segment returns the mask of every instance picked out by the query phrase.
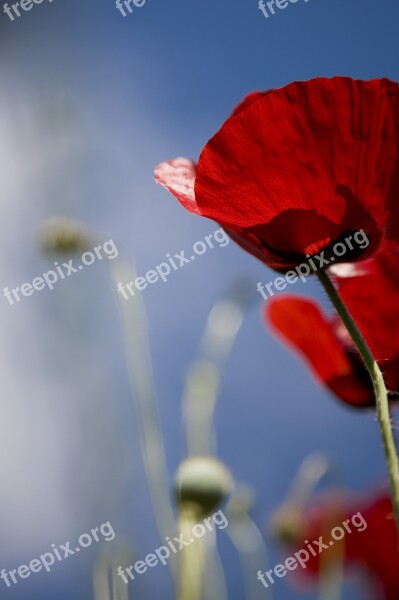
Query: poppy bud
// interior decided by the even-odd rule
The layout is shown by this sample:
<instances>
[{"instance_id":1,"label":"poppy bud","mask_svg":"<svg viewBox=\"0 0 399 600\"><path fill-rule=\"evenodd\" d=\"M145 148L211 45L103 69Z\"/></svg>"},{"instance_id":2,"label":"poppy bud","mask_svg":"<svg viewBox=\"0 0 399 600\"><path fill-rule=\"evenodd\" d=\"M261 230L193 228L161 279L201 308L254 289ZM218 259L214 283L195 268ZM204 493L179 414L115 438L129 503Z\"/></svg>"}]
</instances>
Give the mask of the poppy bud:
<instances>
[{"instance_id":1,"label":"poppy bud","mask_svg":"<svg viewBox=\"0 0 399 600\"><path fill-rule=\"evenodd\" d=\"M180 509L190 507L197 513L200 518L211 514L223 501L230 492L233 486L233 479L228 469L218 460L209 456L198 456L186 459L180 466L177 473L175 487L175 492L177 503Z\"/></svg>"},{"instance_id":2,"label":"poppy bud","mask_svg":"<svg viewBox=\"0 0 399 600\"><path fill-rule=\"evenodd\" d=\"M45 254L69 254L80 251L86 250L90 245L89 234L83 225L78 221L64 217L54 217L47 220L42 226L39 235L39 242L42 249Z\"/></svg>"},{"instance_id":3,"label":"poppy bud","mask_svg":"<svg viewBox=\"0 0 399 600\"><path fill-rule=\"evenodd\" d=\"M273 516L270 525L273 536L280 542L291 544L296 544L302 540L304 533L303 520L304 518L302 509L294 504L286 502L281 506Z\"/></svg>"}]
</instances>

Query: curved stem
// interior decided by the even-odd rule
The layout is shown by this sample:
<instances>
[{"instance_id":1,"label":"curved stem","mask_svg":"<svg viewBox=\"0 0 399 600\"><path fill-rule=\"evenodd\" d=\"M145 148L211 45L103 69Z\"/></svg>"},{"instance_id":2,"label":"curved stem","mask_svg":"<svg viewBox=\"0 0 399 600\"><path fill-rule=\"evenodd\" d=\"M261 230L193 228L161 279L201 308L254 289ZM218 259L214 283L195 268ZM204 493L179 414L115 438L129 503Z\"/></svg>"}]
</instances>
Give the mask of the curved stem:
<instances>
[{"instance_id":1,"label":"curved stem","mask_svg":"<svg viewBox=\"0 0 399 600\"><path fill-rule=\"evenodd\" d=\"M374 388L376 399L377 412L389 474L393 506L397 527L399 532L399 461L393 433L389 409L388 393L385 384L382 373L367 344L348 310L329 277L325 271L318 271L317 275L338 314L342 320L359 352L370 375Z\"/></svg>"},{"instance_id":2,"label":"curved stem","mask_svg":"<svg viewBox=\"0 0 399 600\"><path fill-rule=\"evenodd\" d=\"M243 322L246 308L249 303L247 299L241 299L231 292L228 296L216 303L210 312L201 342L201 357L192 364L187 375L183 400L185 408L186 432L188 452L191 455L203 454L204 455L216 453L216 441L213 428L214 415L219 393L224 366Z\"/></svg>"},{"instance_id":3,"label":"curved stem","mask_svg":"<svg viewBox=\"0 0 399 600\"><path fill-rule=\"evenodd\" d=\"M125 548L123 551L119 550L112 553L105 551L102 552L97 559L93 569L93 588L94 600L129 600L128 595L128 589L126 585L117 574L117 569L120 564L127 563L130 557Z\"/></svg>"},{"instance_id":4,"label":"curved stem","mask_svg":"<svg viewBox=\"0 0 399 600\"><path fill-rule=\"evenodd\" d=\"M257 526L245 508L238 510L234 508L229 509L229 504L226 509L230 526L225 531L236 549L239 556L245 585L245 596L246 600L273 600L273 593L271 587L265 588L255 574L259 569L266 572L270 565L269 558L265 542L262 535Z\"/></svg>"},{"instance_id":5,"label":"curved stem","mask_svg":"<svg viewBox=\"0 0 399 600\"><path fill-rule=\"evenodd\" d=\"M320 453L315 452L306 457L302 462L286 496L286 504L291 505L304 510L316 487L326 475L328 473L333 470L333 466L331 462L327 457Z\"/></svg>"},{"instance_id":6,"label":"curved stem","mask_svg":"<svg viewBox=\"0 0 399 600\"><path fill-rule=\"evenodd\" d=\"M128 373L134 407L137 417L137 425L139 437L139 442L157 526L161 538L167 537L171 532L176 531L176 522L169 494L169 476L166 462L164 442L160 425L152 373L152 364L149 341L147 316L144 303L141 294L130 300L124 300L118 290L118 282L123 281L132 281L136 276L134 267L130 260L121 253L119 257L110 264L110 271L118 301L121 309L123 329L125 340L125 350ZM175 562L172 557L168 564L173 576L175 576Z\"/></svg>"}]
</instances>

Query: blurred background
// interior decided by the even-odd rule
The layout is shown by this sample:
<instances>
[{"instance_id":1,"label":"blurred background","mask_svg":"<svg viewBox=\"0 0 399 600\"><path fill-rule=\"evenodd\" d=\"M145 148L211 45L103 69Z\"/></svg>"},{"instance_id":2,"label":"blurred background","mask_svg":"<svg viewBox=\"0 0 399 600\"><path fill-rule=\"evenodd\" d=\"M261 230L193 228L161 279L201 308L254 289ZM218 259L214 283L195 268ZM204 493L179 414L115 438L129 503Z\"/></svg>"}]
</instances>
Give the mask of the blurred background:
<instances>
[{"instance_id":1,"label":"blurred background","mask_svg":"<svg viewBox=\"0 0 399 600\"><path fill-rule=\"evenodd\" d=\"M216 230L215 223L187 214L176 201L153 181L154 166L178 155L196 159L203 145L247 92L281 86L293 80L340 74L365 79L384 76L399 80L397 23L399 14L398 0L301 0L266 20L254 0L150 0L124 19L111 0L46 0L13 22L0 12L0 229L2 288L20 286L51 268L52 261L40 251L36 233L45 219L59 214L78 219L132 256L141 275L164 260L167 253L189 252L195 242ZM42 290L12 306L1 298L1 421L0 568L14 569L56 546L110 520L116 533L114 549L128 541L137 560L160 546L141 458L124 353L123 330L108 267L104 260L57 284L53 291ZM358 492L385 482L385 468L378 429L373 414L351 412L317 384L302 363L279 344L262 323L260 295L255 291L257 281L268 282L274 274L230 242L225 248L217 247L144 292L156 389L170 479L186 454L182 402L185 372L197 357L201 337L211 306L244 276L255 293L225 369L215 416L219 455L238 481L247 483L255 492L254 519L266 538L272 567L281 555L265 526L269 517L282 500L302 460L317 449L339 464L348 486ZM101 547L97 545L9 588L1 581L1 597L22 600L92 598L92 571ZM130 598L173 598L169 571L161 566L141 576L129 586ZM241 600L245 595L237 555L227 536L220 532L220 548L227 579L229 600ZM278 600L317 597L315 592L294 590L288 578L279 580L273 591ZM324 299L315 282L294 285L291 291ZM363 598L355 581L347 585L344 600Z\"/></svg>"}]
</instances>

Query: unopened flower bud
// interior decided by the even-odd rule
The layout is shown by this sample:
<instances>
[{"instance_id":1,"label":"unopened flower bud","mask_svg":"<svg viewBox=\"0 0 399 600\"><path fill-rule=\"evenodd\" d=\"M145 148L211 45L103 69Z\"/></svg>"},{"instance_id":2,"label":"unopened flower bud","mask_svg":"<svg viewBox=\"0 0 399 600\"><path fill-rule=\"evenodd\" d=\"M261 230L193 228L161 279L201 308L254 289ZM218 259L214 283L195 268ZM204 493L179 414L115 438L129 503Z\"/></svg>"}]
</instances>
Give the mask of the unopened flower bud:
<instances>
[{"instance_id":1,"label":"unopened flower bud","mask_svg":"<svg viewBox=\"0 0 399 600\"><path fill-rule=\"evenodd\" d=\"M179 508L185 508L190 507L201 517L209 515L219 506L232 490L233 484L233 479L228 469L218 460L209 456L198 456L186 459L180 466L177 473L175 493Z\"/></svg>"},{"instance_id":2,"label":"unopened flower bud","mask_svg":"<svg viewBox=\"0 0 399 600\"><path fill-rule=\"evenodd\" d=\"M54 217L49 219L43 224L39 233L39 240L42 250L47 254L71 254L77 252L83 252L91 245L90 241L90 237L85 227L78 221L64 217Z\"/></svg>"},{"instance_id":3,"label":"unopened flower bud","mask_svg":"<svg viewBox=\"0 0 399 600\"><path fill-rule=\"evenodd\" d=\"M303 510L295 505L288 503L284 503L277 511L272 518L270 523L272 534L278 541L289 544L294 544L300 542L304 534L304 528L303 523L304 519Z\"/></svg>"}]
</instances>

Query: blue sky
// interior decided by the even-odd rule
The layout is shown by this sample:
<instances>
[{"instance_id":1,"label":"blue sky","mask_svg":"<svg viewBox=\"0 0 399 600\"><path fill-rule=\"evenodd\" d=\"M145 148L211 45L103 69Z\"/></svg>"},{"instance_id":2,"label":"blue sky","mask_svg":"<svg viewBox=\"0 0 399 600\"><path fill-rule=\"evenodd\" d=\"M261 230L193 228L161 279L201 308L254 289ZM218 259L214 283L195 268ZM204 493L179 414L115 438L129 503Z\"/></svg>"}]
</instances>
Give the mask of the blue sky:
<instances>
[{"instance_id":1,"label":"blue sky","mask_svg":"<svg viewBox=\"0 0 399 600\"><path fill-rule=\"evenodd\" d=\"M36 232L44 218L60 213L83 220L89 228L111 237L135 259L140 274L162 261L166 253L180 252L216 229L214 223L187 214L174 199L152 181L153 169L160 161L178 156L195 157L241 98L252 90L278 87L294 80L341 74L365 79L384 76L399 80L397 27L399 8L396 0L301 0L265 20L255 0L151 0L124 19L110 0L46 0L13 22L0 13L0 114L1 264L5 287L29 281L50 267L35 246ZM47 550L53 542L62 543L109 519L113 523L119 540L131 540L139 557L159 546L139 458L136 426L131 409L120 324L106 268L96 265L50 292L44 292L13 307L1 302L3 383L2 486L0 513L3 535L0 566L12 569ZM342 467L348 486L359 491L378 484L386 478L381 446L373 415L352 413L321 389L301 363L273 338L262 323L260 295L249 311L226 367L216 418L219 453L238 481L250 484L257 493L256 521L263 532L268 517L283 497L301 461L314 450L326 452ZM267 281L274 275L231 243L206 255L145 292L156 387L170 473L174 472L185 454L181 402L183 383L188 365L197 357L199 341L209 310L238 277ZM38 574L10 589L2 588L4 599L89 598L95 547L82 556L70 558L50 574ZM160 569L141 582L131 598L172 597L166 573ZM221 540L231 600L243 599L238 562L227 541ZM304 598L283 580L274 594L281 600ZM321 290L313 283L297 284L293 291L322 298ZM270 539L266 539L276 563L279 556Z\"/></svg>"}]
</instances>

